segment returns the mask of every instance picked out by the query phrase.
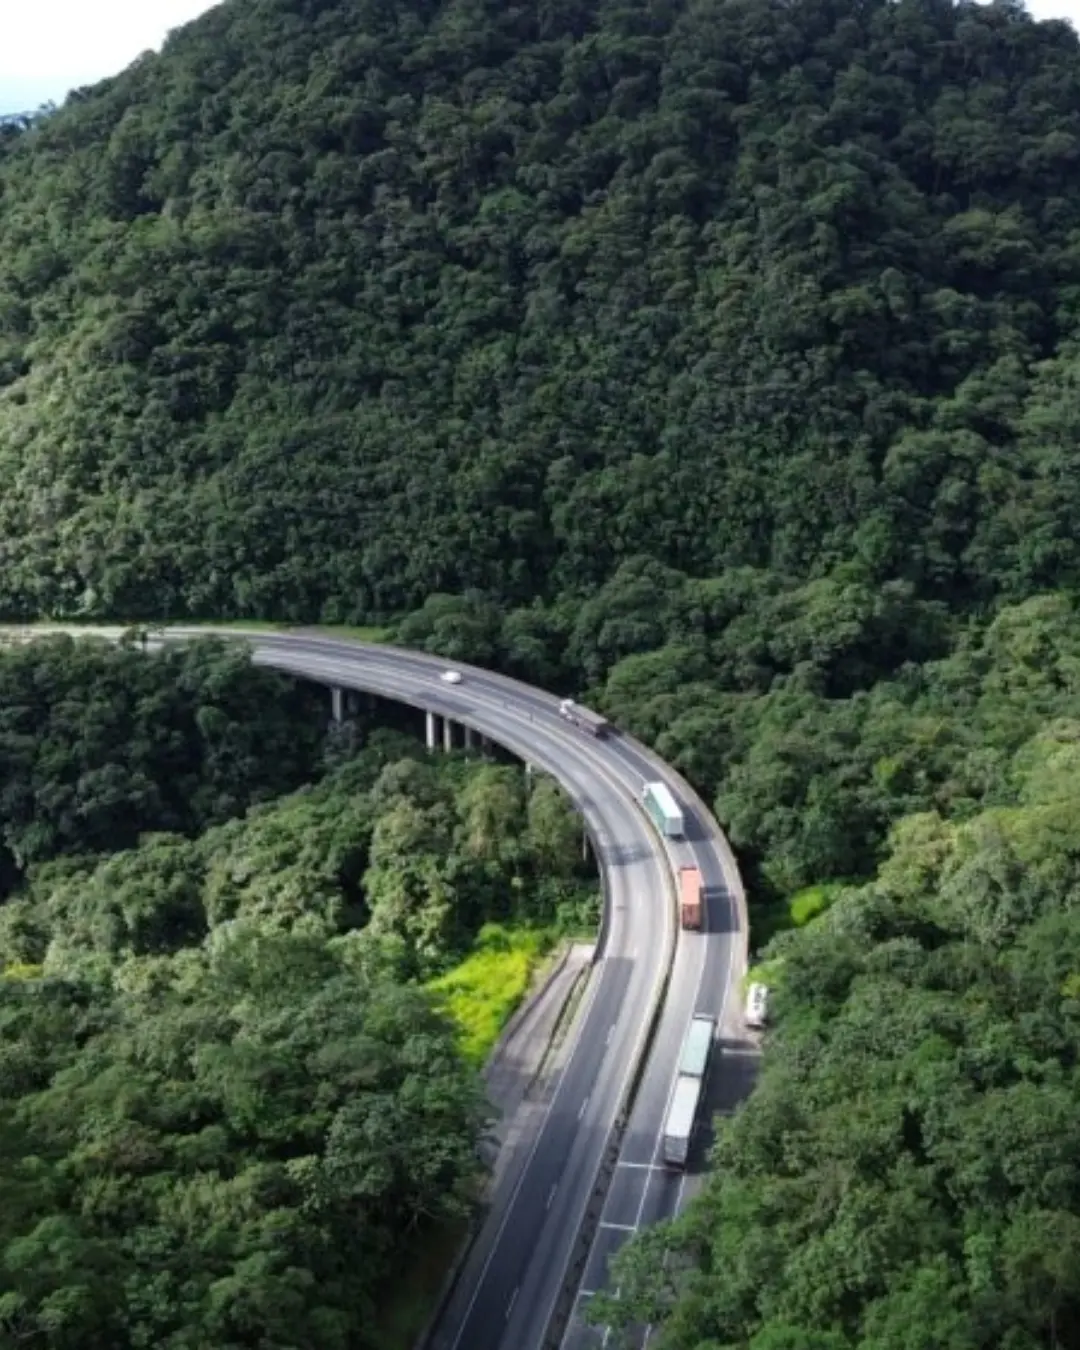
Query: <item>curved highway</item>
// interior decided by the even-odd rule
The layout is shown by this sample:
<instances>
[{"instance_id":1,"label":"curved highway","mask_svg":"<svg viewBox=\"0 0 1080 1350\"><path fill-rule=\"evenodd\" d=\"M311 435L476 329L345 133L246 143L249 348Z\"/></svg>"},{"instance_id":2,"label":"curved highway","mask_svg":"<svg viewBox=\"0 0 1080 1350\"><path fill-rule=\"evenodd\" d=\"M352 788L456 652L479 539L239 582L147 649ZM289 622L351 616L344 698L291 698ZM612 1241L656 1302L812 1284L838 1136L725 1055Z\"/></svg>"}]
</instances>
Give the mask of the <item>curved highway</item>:
<instances>
[{"instance_id":1,"label":"curved highway","mask_svg":"<svg viewBox=\"0 0 1080 1350\"><path fill-rule=\"evenodd\" d=\"M298 630L274 632L177 628L154 631L167 641L214 635L248 642L256 664L344 689L365 691L433 712L467 726L557 777L586 819L603 874L607 907L603 953L575 1020L568 1056L525 1164L497 1195L429 1345L437 1350L548 1350L574 1309L574 1291L581 1280L585 1296L603 1284L608 1254L638 1226L674 1212L681 1200L682 1177L658 1166L660 1137L683 1034L694 1011L732 1015L746 959L745 901L731 851L708 812L690 788L648 750L622 734L597 742L558 716L558 698L506 677L423 653ZM673 845L659 839L639 803L643 781L663 777L686 808L688 840ZM677 933L672 867L695 860L710 891L706 932ZM670 967L670 987L613 1172L610 1151L612 1129L639 1060ZM603 1167L612 1178L594 1240L583 1247L578 1236ZM596 1336L573 1317L564 1343L568 1346L591 1344ZM439 678L449 663L462 673L462 683L449 686Z\"/></svg>"}]
</instances>

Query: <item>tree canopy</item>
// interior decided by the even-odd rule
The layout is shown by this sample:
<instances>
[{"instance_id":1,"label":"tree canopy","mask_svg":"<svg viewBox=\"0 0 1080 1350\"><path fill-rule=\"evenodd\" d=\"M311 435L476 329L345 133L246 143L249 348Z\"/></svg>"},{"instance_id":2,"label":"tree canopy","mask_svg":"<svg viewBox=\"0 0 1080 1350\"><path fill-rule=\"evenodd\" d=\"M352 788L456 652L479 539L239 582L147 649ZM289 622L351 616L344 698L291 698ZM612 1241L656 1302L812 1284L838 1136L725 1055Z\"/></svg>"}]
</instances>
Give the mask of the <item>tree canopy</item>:
<instances>
[{"instance_id":1,"label":"tree canopy","mask_svg":"<svg viewBox=\"0 0 1080 1350\"><path fill-rule=\"evenodd\" d=\"M749 1102L721 1127L710 1181L685 1216L620 1255L621 1300L608 1300L598 1314L657 1325L656 1350L819 1348L823 1350L895 1350L927 1344L952 1350L1035 1350L1072 1344L1080 1330L1080 1109L1080 918L1075 903L1080 857L1078 722L1075 716L1046 722L1007 759L1008 802L949 818L932 809L905 817L891 833L887 857L873 882L844 889L809 927L773 940L776 1028L769 1037L761 1081Z\"/></svg>"},{"instance_id":2,"label":"tree canopy","mask_svg":"<svg viewBox=\"0 0 1080 1350\"><path fill-rule=\"evenodd\" d=\"M433 592L482 594L522 656L536 632L531 604L579 606L636 557L701 578L763 568L779 588L856 563L872 584L904 581L925 597L977 603L1078 579L1070 428L1075 385L1080 52L1067 24L1034 22L1014 3L800 0L586 0L537 8L482 0L415 0L389 7L358 0L227 0L125 72L5 137L0 152L0 612L154 617L192 615L359 622L420 607ZM599 654L648 643L648 619L612 616Z\"/></svg>"},{"instance_id":3,"label":"tree canopy","mask_svg":"<svg viewBox=\"0 0 1080 1350\"><path fill-rule=\"evenodd\" d=\"M478 1145L491 1116L476 1073L554 936L596 921L596 885L581 857L579 823L571 804L546 777L527 790L520 768L427 756L419 739L381 730L362 749L296 792L266 800L290 770L287 758L238 760L232 783L246 785L248 810L214 792L200 832L148 832L123 849L137 822L77 841L49 835L0 908L0 1167L6 1186L0 1222L0 1344L112 1350L317 1346L386 1350L385 1322L430 1241L459 1235L477 1203L482 1172ZM0 659L0 679L63 692L66 724L97 729L104 692L126 672L133 682L113 699L135 722L149 703L166 719L174 680L200 710L227 694L267 695L265 756L275 753L275 695L288 706L289 686L214 643L159 657L64 640ZM202 727L198 715L161 724L139 767L151 784L182 763L197 764ZM46 803L62 795L74 751L59 752L56 721L43 716L25 735L27 759L56 775L40 784ZM115 741L116 758L104 762L121 787L132 770ZM242 748L245 723L217 722ZM295 725L293 755L304 751L303 723Z\"/></svg>"},{"instance_id":4,"label":"tree canopy","mask_svg":"<svg viewBox=\"0 0 1080 1350\"><path fill-rule=\"evenodd\" d=\"M1049 1350L1079 1338L1075 862L1080 645L1077 442L1080 371L1080 46L1068 24L1034 22L1014 0L552 0L541 7L472 0L227 0L116 78L0 130L0 617L209 618L392 625L400 641L580 695L668 756L716 805L750 880L754 934L778 988L762 1086L720 1134L713 1177L684 1219L627 1247L617 1316L652 1321L658 1350ZM0 660L0 1144L6 1188L0 1235L0 1339L52 1346L369 1345L371 1320L422 1228L463 1212L482 1118L471 1068L503 1014L490 986L529 955L491 921L536 932L580 924L592 905L565 801L498 766L433 768L387 742L286 798L327 766L308 696L212 645L151 659L57 644ZM775 932L778 908L806 886L801 929Z\"/></svg>"}]
</instances>

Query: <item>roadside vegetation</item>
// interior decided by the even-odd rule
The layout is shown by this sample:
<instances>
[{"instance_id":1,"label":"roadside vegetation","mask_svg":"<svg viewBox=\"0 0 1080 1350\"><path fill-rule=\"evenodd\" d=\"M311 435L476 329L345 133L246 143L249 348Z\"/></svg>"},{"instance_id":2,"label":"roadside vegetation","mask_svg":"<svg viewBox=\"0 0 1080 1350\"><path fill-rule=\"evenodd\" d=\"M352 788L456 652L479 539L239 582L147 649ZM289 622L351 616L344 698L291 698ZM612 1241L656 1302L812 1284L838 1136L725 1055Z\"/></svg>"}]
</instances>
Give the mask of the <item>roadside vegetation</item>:
<instances>
[{"instance_id":1,"label":"roadside vegetation","mask_svg":"<svg viewBox=\"0 0 1080 1350\"><path fill-rule=\"evenodd\" d=\"M469 1062L478 1068L485 1063L510 1016L521 1002L544 955L551 948L552 932L546 929L508 929L496 924L488 924L480 931L471 954L449 972L431 981L427 987L442 998L447 1012L461 1030L462 1051Z\"/></svg>"},{"instance_id":2,"label":"roadside vegetation","mask_svg":"<svg viewBox=\"0 0 1080 1350\"><path fill-rule=\"evenodd\" d=\"M757 1350L898 1350L915 1345L955 1350L995 1347L1035 1350L1073 1344L1080 1305L1080 1138L1080 916L1075 903L1080 857L1080 719L1051 716L1003 762L989 799L970 811L923 809L896 822L875 879L843 890L808 927L779 935L769 948L774 1017L759 1085L748 1103L720 1128L709 1182L682 1218L631 1243L615 1260L619 1301L599 1300L594 1316L654 1326L657 1350L747 1346Z\"/></svg>"},{"instance_id":3,"label":"roadside vegetation","mask_svg":"<svg viewBox=\"0 0 1080 1350\"><path fill-rule=\"evenodd\" d=\"M0 1342L83 1347L241 1345L266 1342L395 1350L408 1344L441 1277L448 1242L462 1234L482 1182L476 1146L488 1115L476 1074L550 944L596 918L596 885L582 866L578 817L550 779L528 788L520 769L427 756L414 738L377 731L359 752L326 769L315 720L304 733L305 694L215 640L156 655L55 637L0 656L0 823L11 854L8 897L0 908L0 1161L6 1196L0 1221ZM408 1281L409 1308L401 1303L400 1272L413 1264L427 1276ZM304 772L318 781L280 796Z\"/></svg>"}]
</instances>

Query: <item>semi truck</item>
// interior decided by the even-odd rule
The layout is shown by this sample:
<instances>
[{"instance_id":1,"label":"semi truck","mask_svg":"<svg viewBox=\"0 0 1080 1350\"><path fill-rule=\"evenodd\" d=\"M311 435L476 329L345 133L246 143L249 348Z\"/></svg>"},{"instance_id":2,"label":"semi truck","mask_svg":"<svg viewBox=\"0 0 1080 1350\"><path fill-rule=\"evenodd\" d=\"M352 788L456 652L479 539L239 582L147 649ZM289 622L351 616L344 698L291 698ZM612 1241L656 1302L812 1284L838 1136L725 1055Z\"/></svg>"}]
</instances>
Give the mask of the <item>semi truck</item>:
<instances>
[{"instance_id":1,"label":"semi truck","mask_svg":"<svg viewBox=\"0 0 1080 1350\"><path fill-rule=\"evenodd\" d=\"M701 1095L701 1080L681 1075L677 1080L664 1128L663 1145L664 1163L682 1168L686 1165L691 1137Z\"/></svg>"},{"instance_id":2,"label":"semi truck","mask_svg":"<svg viewBox=\"0 0 1080 1350\"><path fill-rule=\"evenodd\" d=\"M601 739L610 729L610 723L605 717L567 698L560 700L559 712L562 717L590 735Z\"/></svg>"},{"instance_id":3,"label":"semi truck","mask_svg":"<svg viewBox=\"0 0 1080 1350\"><path fill-rule=\"evenodd\" d=\"M685 1039L680 1057L676 1082L664 1126L662 1148L664 1163L681 1168L686 1166L690 1142L697 1116L715 1032L716 1019L703 1015L694 1015Z\"/></svg>"},{"instance_id":4,"label":"semi truck","mask_svg":"<svg viewBox=\"0 0 1080 1350\"><path fill-rule=\"evenodd\" d=\"M699 931L702 927L704 892L702 877L698 868L694 866L680 866L679 871L680 895L680 920L682 929L686 930Z\"/></svg>"},{"instance_id":5,"label":"semi truck","mask_svg":"<svg viewBox=\"0 0 1080 1350\"><path fill-rule=\"evenodd\" d=\"M685 825L683 813L671 792L663 782L649 782L644 785L642 801L647 812L662 835L669 838L682 838L685 833Z\"/></svg>"}]
</instances>

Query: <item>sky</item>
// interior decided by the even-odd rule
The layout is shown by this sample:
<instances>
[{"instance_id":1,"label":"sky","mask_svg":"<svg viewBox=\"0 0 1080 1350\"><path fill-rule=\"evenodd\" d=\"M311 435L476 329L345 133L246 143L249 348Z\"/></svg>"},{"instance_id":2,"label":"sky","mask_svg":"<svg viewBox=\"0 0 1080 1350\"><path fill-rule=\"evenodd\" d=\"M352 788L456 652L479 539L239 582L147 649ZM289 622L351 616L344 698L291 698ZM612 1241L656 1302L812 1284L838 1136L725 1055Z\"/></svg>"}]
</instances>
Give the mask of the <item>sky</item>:
<instances>
[{"instance_id":1,"label":"sky","mask_svg":"<svg viewBox=\"0 0 1080 1350\"><path fill-rule=\"evenodd\" d=\"M0 115L31 110L50 100L60 104L71 89L119 72L147 49L158 49L169 31L211 8L215 0L28 0L0 0L6 12L0 32ZM1036 18L1067 18L1080 29L1080 0L1027 0L1029 9Z\"/></svg>"},{"instance_id":2,"label":"sky","mask_svg":"<svg viewBox=\"0 0 1080 1350\"><path fill-rule=\"evenodd\" d=\"M60 104L70 89L98 81L122 70L147 49L159 49L169 30L182 25L212 7L215 0L0 0L0 7L5 11L0 29L0 115L31 110L50 100Z\"/></svg>"}]
</instances>

